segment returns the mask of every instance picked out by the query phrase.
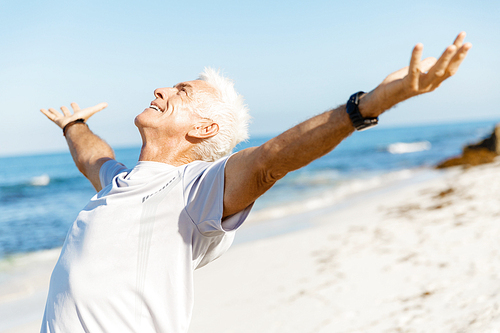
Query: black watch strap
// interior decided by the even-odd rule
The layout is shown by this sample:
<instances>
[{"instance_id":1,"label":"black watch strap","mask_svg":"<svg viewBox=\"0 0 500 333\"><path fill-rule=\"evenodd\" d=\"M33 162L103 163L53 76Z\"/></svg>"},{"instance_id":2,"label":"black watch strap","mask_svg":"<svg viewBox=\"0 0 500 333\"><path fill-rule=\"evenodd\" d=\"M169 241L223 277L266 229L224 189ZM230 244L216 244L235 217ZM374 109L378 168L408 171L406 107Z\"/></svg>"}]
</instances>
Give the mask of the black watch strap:
<instances>
[{"instance_id":1,"label":"black watch strap","mask_svg":"<svg viewBox=\"0 0 500 333\"><path fill-rule=\"evenodd\" d=\"M364 118L361 114L359 110L359 99L365 92L360 91L352 95L351 95L346 105L346 110L355 129L359 131L365 130L378 124L378 117L372 118Z\"/></svg>"}]
</instances>

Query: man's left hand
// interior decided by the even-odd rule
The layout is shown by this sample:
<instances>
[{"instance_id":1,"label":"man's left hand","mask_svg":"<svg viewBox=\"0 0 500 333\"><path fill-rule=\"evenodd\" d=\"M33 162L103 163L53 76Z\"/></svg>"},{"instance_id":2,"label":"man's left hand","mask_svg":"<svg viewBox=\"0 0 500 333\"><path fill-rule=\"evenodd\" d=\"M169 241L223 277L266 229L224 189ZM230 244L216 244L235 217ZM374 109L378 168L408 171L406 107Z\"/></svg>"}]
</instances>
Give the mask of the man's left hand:
<instances>
[{"instance_id":1,"label":"man's left hand","mask_svg":"<svg viewBox=\"0 0 500 333\"><path fill-rule=\"evenodd\" d=\"M409 98L435 90L442 82L456 73L460 65L473 45L470 43L463 43L466 35L465 32L461 32L457 37L452 45L448 46L438 60L432 57L421 60L423 48L423 44L417 44L414 48L411 56L410 65L395 72L386 77L380 85L361 99L360 109L364 117L375 117L399 103Z\"/></svg>"}]
</instances>

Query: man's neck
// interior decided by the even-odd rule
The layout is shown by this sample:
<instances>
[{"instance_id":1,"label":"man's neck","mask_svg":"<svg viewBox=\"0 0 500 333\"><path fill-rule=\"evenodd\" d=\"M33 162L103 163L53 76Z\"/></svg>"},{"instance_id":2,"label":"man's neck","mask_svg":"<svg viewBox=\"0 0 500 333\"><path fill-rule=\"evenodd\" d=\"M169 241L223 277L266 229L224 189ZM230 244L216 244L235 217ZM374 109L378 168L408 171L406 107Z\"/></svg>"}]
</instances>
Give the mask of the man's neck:
<instances>
[{"instance_id":1,"label":"man's neck","mask_svg":"<svg viewBox=\"0 0 500 333\"><path fill-rule=\"evenodd\" d=\"M187 164L192 162L193 160L189 155L188 151L181 149L177 146L172 147L164 146L161 147L154 145L144 143L142 147L140 152L139 161L149 161L165 163L170 165L177 166Z\"/></svg>"}]
</instances>

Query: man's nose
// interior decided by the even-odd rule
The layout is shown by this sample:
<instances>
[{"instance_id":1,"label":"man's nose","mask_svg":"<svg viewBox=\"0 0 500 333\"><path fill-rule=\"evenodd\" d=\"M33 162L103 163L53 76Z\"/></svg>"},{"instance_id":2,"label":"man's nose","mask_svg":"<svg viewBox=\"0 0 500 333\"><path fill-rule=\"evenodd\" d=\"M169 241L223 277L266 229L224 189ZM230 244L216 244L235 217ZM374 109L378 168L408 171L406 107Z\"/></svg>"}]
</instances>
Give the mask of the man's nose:
<instances>
[{"instance_id":1,"label":"man's nose","mask_svg":"<svg viewBox=\"0 0 500 333\"><path fill-rule=\"evenodd\" d=\"M155 97L159 99L165 99L167 98L169 94L169 90L173 88L157 88L154 92Z\"/></svg>"}]
</instances>

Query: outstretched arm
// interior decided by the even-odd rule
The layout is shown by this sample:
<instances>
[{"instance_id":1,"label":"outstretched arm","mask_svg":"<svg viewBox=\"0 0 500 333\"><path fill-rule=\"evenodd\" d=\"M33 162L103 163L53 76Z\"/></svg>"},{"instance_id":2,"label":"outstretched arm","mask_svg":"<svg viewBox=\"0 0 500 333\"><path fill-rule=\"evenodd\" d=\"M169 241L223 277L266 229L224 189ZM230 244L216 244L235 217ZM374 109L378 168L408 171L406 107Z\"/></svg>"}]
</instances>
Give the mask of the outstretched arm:
<instances>
[{"instance_id":1,"label":"outstretched arm","mask_svg":"<svg viewBox=\"0 0 500 333\"><path fill-rule=\"evenodd\" d=\"M333 150L341 141L352 133L354 129L346 112L345 104L337 108L314 117L292 128L258 147L249 148L239 152L231 157L227 162L225 174L224 209L224 217L229 216L245 208L274 185L276 181L282 178L289 172L300 168ZM438 60L430 58L421 61L423 45L418 43L414 48L411 56L410 65L389 75L382 83L369 93L362 96L359 103L359 108L363 117L376 117L397 104L412 97L435 90L445 80L456 73L461 63L472 46L470 43L462 44L466 34L461 32L452 45L447 48Z\"/></svg>"},{"instance_id":2,"label":"outstretched arm","mask_svg":"<svg viewBox=\"0 0 500 333\"><path fill-rule=\"evenodd\" d=\"M93 133L85 123L76 123L67 128L65 135L71 154L76 165L82 174L90 181L98 192L102 189L99 177L99 171L101 167L107 160L114 159L114 153L111 147L103 140ZM94 114L108 106L105 102L85 109L80 109L76 103L72 103L73 113L70 112L66 106L61 107L61 113L52 108L46 109L40 111L62 129L69 123L78 119L83 119L86 121Z\"/></svg>"}]
</instances>

